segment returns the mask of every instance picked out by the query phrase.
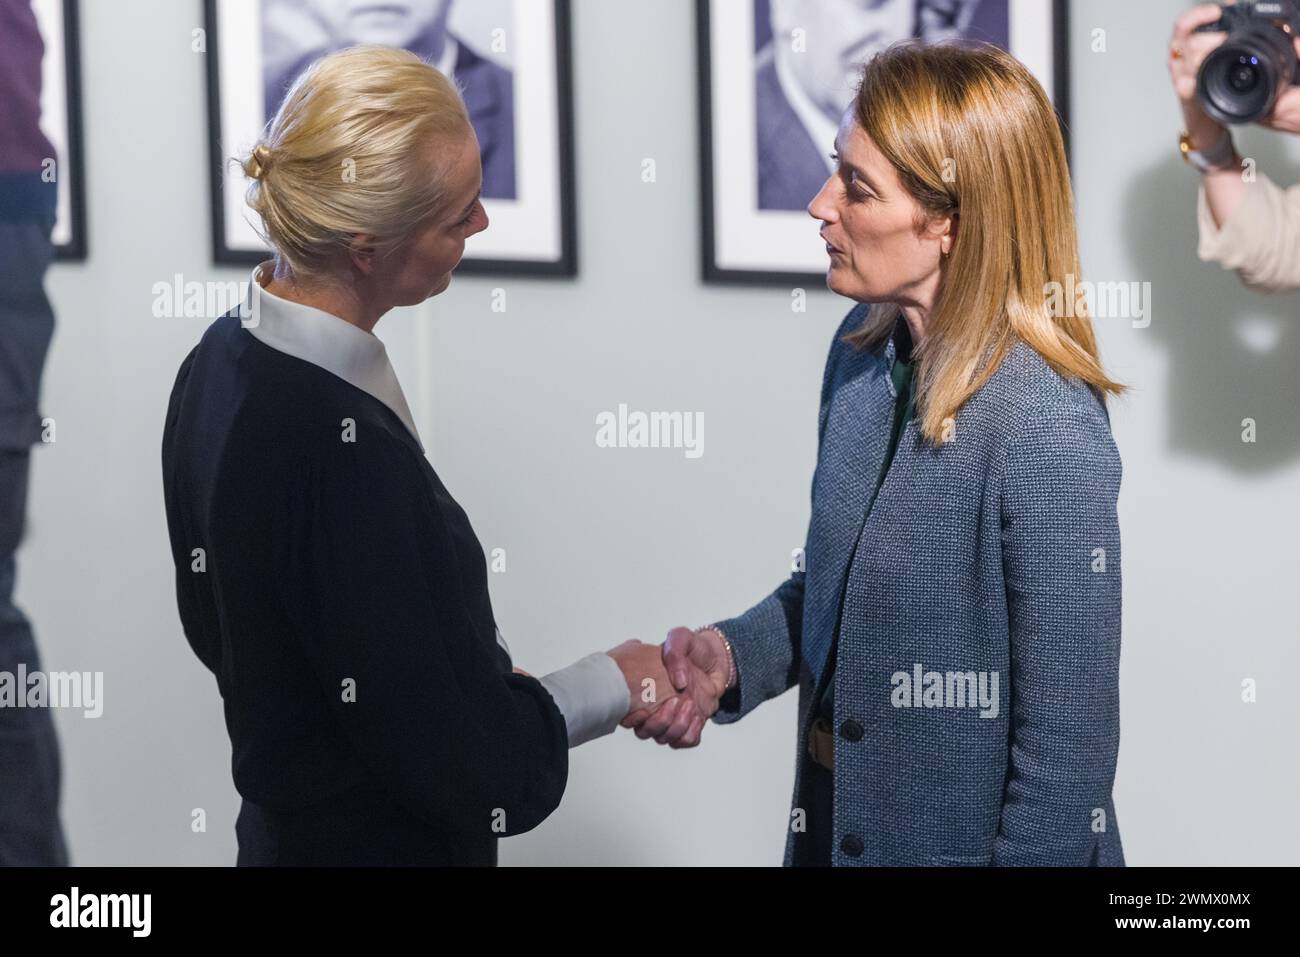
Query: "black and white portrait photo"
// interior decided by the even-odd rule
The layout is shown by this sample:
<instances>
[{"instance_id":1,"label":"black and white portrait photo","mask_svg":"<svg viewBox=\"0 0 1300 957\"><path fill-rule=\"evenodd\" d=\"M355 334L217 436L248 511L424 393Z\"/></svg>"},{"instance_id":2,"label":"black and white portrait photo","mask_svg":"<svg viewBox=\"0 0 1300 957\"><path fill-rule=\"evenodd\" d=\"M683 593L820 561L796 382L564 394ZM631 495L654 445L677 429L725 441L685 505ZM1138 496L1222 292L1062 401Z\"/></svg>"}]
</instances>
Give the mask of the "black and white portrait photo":
<instances>
[{"instance_id":1,"label":"black and white portrait photo","mask_svg":"<svg viewBox=\"0 0 1300 957\"><path fill-rule=\"evenodd\" d=\"M1060 90L1065 57L1057 55L1059 33L1064 27L1063 4L1030 0L699 0L699 26L702 138L704 276L710 280L781 282L810 280L823 266L824 252L806 208L835 167L830 156L840 119L853 100L862 64L893 43L906 40L937 42L964 39L992 43L1022 57L1049 90Z\"/></svg>"},{"instance_id":2,"label":"black and white portrait photo","mask_svg":"<svg viewBox=\"0 0 1300 957\"><path fill-rule=\"evenodd\" d=\"M265 116L273 117L292 81L315 59L344 47L370 43L398 47L415 52L459 84L480 145L483 170L483 196L492 199L516 199L513 74L509 57L480 52L470 41L449 29L449 17L455 5L481 12L495 5L488 18L504 37L514 34L513 13L508 4L489 4L452 0L407 0L381 3L370 0L262 0L262 31Z\"/></svg>"},{"instance_id":3,"label":"black and white portrait photo","mask_svg":"<svg viewBox=\"0 0 1300 957\"><path fill-rule=\"evenodd\" d=\"M40 89L6 90L0 126L7 130L18 125L30 115L39 114L40 144L27 144L17 155L0 159L0 177L13 168L41 167L41 185L53 185L55 218L51 236L55 258L62 260L84 260L87 254L85 180L81 141L82 133L78 15L78 0L34 0L31 7L37 30L28 31L6 21L0 33L0 56L12 63L29 64L40 72Z\"/></svg>"},{"instance_id":4,"label":"black and white portrait photo","mask_svg":"<svg viewBox=\"0 0 1300 957\"><path fill-rule=\"evenodd\" d=\"M468 244L462 268L469 272L569 275L576 269L572 220L572 159L567 0L208 0L209 43L216 48L209 70L213 162L217 164L219 192L214 192L214 252L217 262L253 263L264 255L256 232L243 209L240 176L224 162L255 141L258 133L273 117L296 79L314 61L335 51L367 43L411 50L454 81L461 93L481 150L483 204L493 221L511 227L484 233Z\"/></svg>"},{"instance_id":5,"label":"black and white portrait photo","mask_svg":"<svg viewBox=\"0 0 1300 957\"><path fill-rule=\"evenodd\" d=\"M976 37L1007 47L1007 0L867 0L754 0L756 150L758 169L758 209L802 211L832 170L829 152L841 117L850 103L861 64L893 42L916 37L932 41L959 36Z\"/></svg>"}]
</instances>

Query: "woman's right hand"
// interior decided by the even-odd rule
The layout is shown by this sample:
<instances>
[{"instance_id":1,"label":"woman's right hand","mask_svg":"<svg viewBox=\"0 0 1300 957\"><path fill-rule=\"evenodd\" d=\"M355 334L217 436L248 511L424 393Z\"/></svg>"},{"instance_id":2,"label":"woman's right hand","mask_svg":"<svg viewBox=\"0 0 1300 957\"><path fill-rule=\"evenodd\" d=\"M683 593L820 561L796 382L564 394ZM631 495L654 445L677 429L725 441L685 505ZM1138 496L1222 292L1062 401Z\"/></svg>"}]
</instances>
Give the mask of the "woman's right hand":
<instances>
[{"instance_id":1,"label":"woman's right hand","mask_svg":"<svg viewBox=\"0 0 1300 957\"><path fill-rule=\"evenodd\" d=\"M1223 126L1205 113L1197 97L1197 77L1205 57L1225 41L1227 33L1195 33L1198 27L1214 23L1222 16L1219 4L1203 4L1187 11L1176 22L1170 43L1168 63L1175 92L1182 107L1185 125L1194 149L1204 149L1213 145L1222 134ZM1300 134L1300 85L1290 85L1282 91L1272 112L1261 124L1278 131ZM1300 36L1294 40L1296 58L1300 60ZM1175 56L1173 51L1180 51L1181 56Z\"/></svg>"},{"instance_id":2,"label":"woman's right hand","mask_svg":"<svg viewBox=\"0 0 1300 957\"><path fill-rule=\"evenodd\" d=\"M1218 21L1222 15L1218 4L1204 4L1186 11L1176 22L1169 46L1168 64L1174 89L1182 108L1185 126L1194 149L1201 150L1212 147L1222 134L1224 127L1205 113L1197 98L1197 79L1199 70L1207 55L1222 44L1226 38L1226 33L1196 33L1197 28Z\"/></svg>"}]
</instances>

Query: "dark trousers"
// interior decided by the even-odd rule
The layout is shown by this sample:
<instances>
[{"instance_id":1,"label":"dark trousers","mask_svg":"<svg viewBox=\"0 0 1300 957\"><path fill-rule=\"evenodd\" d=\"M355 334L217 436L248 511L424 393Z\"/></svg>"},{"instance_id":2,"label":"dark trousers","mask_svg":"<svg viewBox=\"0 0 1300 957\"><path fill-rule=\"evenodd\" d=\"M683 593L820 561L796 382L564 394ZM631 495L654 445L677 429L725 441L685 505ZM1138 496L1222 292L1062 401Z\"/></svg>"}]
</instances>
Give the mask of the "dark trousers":
<instances>
[{"instance_id":1,"label":"dark trousers","mask_svg":"<svg viewBox=\"0 0 1300 957\"><path fill-rule=\"evenodd\" d=\"M803 753L801 757L802 766L798 807L805 811L805 832L795 832L791 863L795 867L832 867L831 848L833 833L833 774Z\"/></svg>"},{"instance_id":2,"label":"dark trousers","mask_svg":"<svg viewBox=\"0 0 1300 957\"><path fill-rule=\"evenodd\" d=\"M48 219L0 223L0 670L16 676L20 663L29 673L42 669L31 625L13 601L16 573L15 553L24 533L31 446L40 439L40 418L37 408L40 378L53 326L53 314L44 290L44 277L51 255L49 236L52 222ZM52 713L48 708L0 708L0 865L67 865L68 857L59 818L60 760Z\"/></svg>"}]
</instances>

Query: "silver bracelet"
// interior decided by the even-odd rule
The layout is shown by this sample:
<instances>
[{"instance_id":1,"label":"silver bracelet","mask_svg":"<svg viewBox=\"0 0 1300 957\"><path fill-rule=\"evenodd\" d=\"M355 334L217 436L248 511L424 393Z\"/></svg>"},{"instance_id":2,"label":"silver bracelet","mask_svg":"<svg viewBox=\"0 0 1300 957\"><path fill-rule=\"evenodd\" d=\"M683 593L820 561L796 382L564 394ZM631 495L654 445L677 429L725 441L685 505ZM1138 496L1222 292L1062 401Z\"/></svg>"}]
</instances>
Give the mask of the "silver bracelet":
<instances>
[{"instance_id":1,"label":"silver bracelet","mask_svg":"<svg viewBox=\"0 0 1300 957\"><path fill-rule=\"evenodd\" d=\"M715 632L723 642L728 662L728 680L723 692L730 690L734 685L737 678L734 651L730 641L722 630L715 623L694 629L696 632L709 631Z\"/></svg>"}]
</instances>

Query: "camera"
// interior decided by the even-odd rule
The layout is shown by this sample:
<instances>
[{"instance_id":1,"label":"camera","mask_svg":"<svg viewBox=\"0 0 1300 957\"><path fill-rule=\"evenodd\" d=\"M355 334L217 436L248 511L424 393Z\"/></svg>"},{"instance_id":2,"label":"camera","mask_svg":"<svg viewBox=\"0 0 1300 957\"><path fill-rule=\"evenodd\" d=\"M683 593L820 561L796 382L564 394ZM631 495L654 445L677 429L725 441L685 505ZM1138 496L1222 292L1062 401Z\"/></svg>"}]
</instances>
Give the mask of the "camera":
<instances>
[{"instance_id":1,"label":"camera","mask_svg":"<svg viewBox=\"0 0 1300 957\"><path fill-rule=\"evenodd\" d=\"M1300 4L1293 0L1242 0L1234 5L1221 5L1221 20L1199 28L1197 32L1227 32L1229 37L1207 57L1198 72L1197 96L1206 113L1222 124L1241 124L1259 122L1271 113L1279 96L1287 86L1300 84L1300 64L1294 48L1294 39L1300 30Z\"/></svg>"}]
</instances>

